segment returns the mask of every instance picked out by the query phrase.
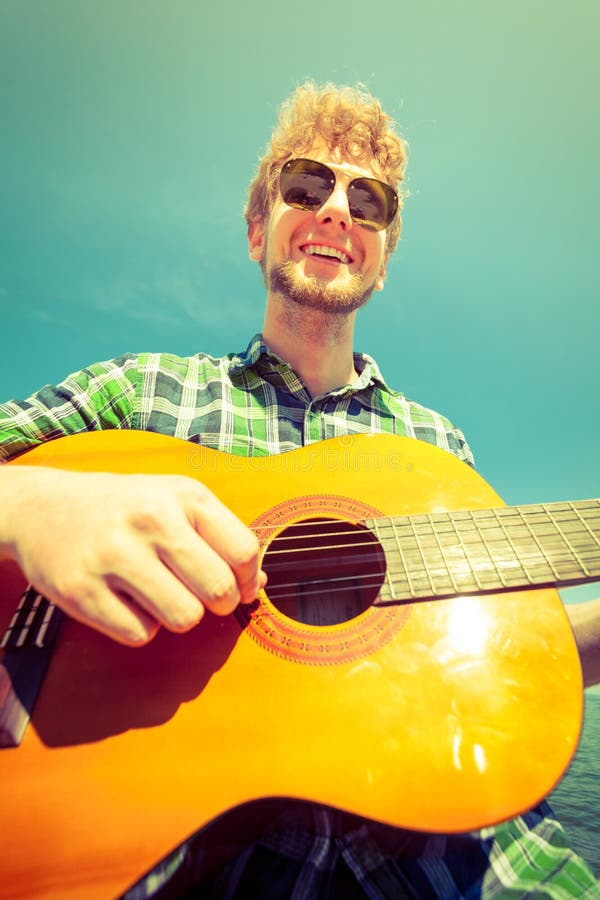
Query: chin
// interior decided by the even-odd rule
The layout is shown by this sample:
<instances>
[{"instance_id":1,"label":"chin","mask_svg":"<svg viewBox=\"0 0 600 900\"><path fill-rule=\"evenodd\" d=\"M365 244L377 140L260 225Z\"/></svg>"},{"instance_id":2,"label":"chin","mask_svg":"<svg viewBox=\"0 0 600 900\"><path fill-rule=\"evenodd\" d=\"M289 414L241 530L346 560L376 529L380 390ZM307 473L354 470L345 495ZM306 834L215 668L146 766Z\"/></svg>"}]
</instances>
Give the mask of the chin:
<instances>
[{"instance_id":1,"label":"chin","mask_svg":"<svg viewBox=\"0 0 600 900\"><path fill-rule=\"evenodd\" d=\"M340 284L316 276L306 275L299 271L296 263L287 261L272 268L269 277L269 286L271 291L298 305L323 312L347 314L365 305L368 301L374 289L374 283L366 287L362 273L353 273L344 283Z\"/></svg>"}]
</instances>

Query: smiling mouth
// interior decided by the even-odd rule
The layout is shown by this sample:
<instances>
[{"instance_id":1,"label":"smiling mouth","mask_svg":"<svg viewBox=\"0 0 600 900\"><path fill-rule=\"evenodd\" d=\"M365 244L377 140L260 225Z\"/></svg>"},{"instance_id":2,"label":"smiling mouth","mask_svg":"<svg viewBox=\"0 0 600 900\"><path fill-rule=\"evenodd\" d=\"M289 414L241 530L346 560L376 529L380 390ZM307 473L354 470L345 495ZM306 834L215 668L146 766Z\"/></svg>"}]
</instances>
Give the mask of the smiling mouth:
<instances>
[{"instance_id":1,"label":"smiling mouth","mask_svg":"<svg viewBox=\"0 0 600 900\"><path fill-rule=\"evenodd\" d=\"M326 258L330 260L336 260L345 264L350 264L352 260L347 254L340 250L329 246L323 245L310 244L300 248L305 255L312 256L316 256L320 258Z\"/></svg>"}]
</instances>

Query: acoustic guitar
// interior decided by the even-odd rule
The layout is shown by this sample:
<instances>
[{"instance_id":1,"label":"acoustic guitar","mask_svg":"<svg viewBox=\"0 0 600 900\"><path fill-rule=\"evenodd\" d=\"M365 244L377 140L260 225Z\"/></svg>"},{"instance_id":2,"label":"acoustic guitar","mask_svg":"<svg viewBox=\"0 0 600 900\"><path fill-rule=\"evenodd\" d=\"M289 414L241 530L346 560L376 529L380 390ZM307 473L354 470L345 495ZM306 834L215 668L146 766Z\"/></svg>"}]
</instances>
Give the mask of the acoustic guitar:
<instances>
[{"instance_id":1,"label":"acoustic guitar","mask_svg":"<svg viewBox=\"0 0 600 900\"><path fill-rule=\"evenodd\" d=\"M65 438L39 446L10 465L49 465L73 470L186 474L201 479L257 533L269 584L254 603L225 618L207 613L198 627L183 636L161 631L146 648L126 648L66 617L30 588L15 611L26 584L17 568L6 563L0 569L0 622L7 627L0 692L0 790L0 893L4 897L114 897L190 834L224 812L260 798L304 799L402 828L455 833L499 822L531 807L556 785L576 749L582 717L582 681L576 647L561 600L553 587L600 578L600 502L596 500L507 508L481 477L451 455L417 440L380 435L345 436L273 457L240 458L160 435L110 430Z\"/></svg>"}]
</instances>

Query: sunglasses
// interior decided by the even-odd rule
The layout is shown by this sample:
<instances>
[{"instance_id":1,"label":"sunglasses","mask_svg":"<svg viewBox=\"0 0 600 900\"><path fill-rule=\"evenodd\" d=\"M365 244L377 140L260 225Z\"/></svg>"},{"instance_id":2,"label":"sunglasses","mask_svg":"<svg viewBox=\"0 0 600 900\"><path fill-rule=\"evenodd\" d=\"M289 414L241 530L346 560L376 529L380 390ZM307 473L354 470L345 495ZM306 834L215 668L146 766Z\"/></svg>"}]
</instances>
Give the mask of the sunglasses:
<instances>
[{"instance_id":1,"label":"sunglasses","mask_svg":"<svg viewBox=\"0 0 600 900\"><path fill-rule=\"evenodd\" d=\"M292 208L308 211L315 211L321 207L334 191L336 180L335 174L327 165L310 159L296 158L285 162L280 174L280 192L285 203ZM398 197L396 192L391 186L374 178L358 177L350 182L347 189L348 204L351 217L355 223L373 231L381 231L388 227L393 220L398 208Z\"/></svg>"}]
</instances>

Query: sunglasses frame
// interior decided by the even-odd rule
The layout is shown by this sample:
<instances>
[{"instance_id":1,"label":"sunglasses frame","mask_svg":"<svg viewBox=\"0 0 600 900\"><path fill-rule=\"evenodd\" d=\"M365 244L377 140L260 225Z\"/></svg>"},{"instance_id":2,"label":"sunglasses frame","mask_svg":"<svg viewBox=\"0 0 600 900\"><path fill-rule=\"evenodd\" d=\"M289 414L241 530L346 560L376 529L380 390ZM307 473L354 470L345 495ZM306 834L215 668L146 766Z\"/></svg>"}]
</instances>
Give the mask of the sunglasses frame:
<instances>
[{"instance_id":1,"label":"sunglasses frame","mask_svg":"<svg viewBox=\"0 0 600 900\"><path fill-rule=\"evenodd\" d=\"M337 180L336 172L326 164L318 161L302 157L287 159L280 172L279 181L279 189L283 202L292 208L314 212L321 208L333 193ZM399 201L397 193L389 184L380 180L366 176L358 176L350 181L346 189L350 214L354 223L372 231L383 231L391 225L398 211ZM299 173L307 175L313 174L327 177L330 181L330 188L328 192L319 203L314 205L297 202L290 202L286 198L285 181L289 171L295 164L308 164L306 171ZM387 215L381 222L377 222L356 217L352 214L351 193L353 187L363 186L367 184L377 200L384 199L385 210ZM376 190L371 189L371 185L376 185ZM310 171L311 166L315 171Z\"/></svg>"}]
</instances>

